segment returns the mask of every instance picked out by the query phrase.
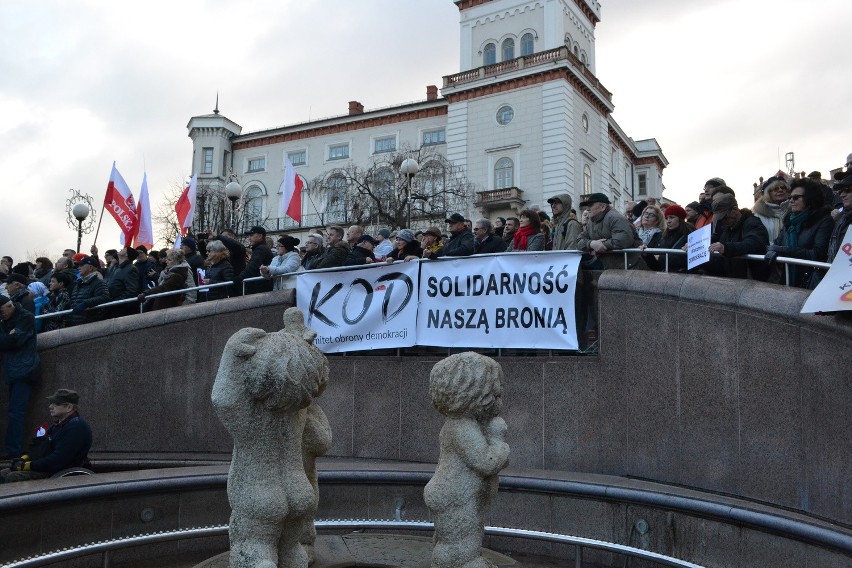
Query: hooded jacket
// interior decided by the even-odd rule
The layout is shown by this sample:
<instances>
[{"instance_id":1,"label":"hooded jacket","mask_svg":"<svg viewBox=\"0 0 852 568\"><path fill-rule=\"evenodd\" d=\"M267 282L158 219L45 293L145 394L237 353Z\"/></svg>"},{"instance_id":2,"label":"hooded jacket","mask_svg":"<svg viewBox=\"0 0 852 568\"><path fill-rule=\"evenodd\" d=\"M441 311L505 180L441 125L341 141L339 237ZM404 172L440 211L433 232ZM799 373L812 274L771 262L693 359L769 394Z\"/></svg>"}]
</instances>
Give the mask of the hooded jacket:
<instances>
[{"instance_id":1,"label":"hooded jacket","mask_svg":"<svg viewBox=\"0 0 852 568\"><path fill-rule=\"evenodd\" d=\"M553 250L574 250L579 236L582 231L582 226L580 222L571 218L571 213L572 199L570 194L562 193L554 196L550 199L557 199L563 206L563 211L558 215L554 216L551 222L551 232L552 246Z\"/></svg>"}]
</instances>

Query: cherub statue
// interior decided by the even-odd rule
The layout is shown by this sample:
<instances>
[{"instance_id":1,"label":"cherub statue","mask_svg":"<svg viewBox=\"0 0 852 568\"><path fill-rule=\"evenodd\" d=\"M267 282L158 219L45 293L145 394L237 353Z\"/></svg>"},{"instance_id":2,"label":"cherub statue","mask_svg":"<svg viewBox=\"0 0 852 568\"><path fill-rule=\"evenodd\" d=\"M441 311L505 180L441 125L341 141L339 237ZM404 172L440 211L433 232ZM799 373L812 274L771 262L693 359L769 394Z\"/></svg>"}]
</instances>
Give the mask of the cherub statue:
<instances>
[{"instance_id":1,"label":"cherub statue","mask_svg":"<svg viewBox=\"0 0 852 568\"><path fill-rule=\"evenodd\" d=\"M312 522L317 505L317 495L305 472L302 443L307 416L306 409L323 390L328 379L328 363L323 354L306 340L304 324L297 330L295 325L274 333L252 328L241 329L228 340L223 353L211 396L216 413L233 438L234 446L228 481L228 495L232 510L229 526L231 568L302 568L308 566L309 556L300 541L305 522Z\"/></svg>"},{"instance_id":2,"label":"cherub statue","mask_svg":"<svg viewBox=\"0 0 852 568\"><path fill-rule=\"evenodd\" d=\"M480 555L486 509L497 490L498 474L508 464L509 446L505 441L506 423L498 415L502 407L502 368L493 359L471 352L467 352L450 356L433 367L430 377L430 394L433 406L447 418L440 432L440 455L435 474L426 486L424 492L425 503L429 508L435 525L434 542L431 564L432 568L486 568L494 566Z\"/></svg>"}]
</instances>

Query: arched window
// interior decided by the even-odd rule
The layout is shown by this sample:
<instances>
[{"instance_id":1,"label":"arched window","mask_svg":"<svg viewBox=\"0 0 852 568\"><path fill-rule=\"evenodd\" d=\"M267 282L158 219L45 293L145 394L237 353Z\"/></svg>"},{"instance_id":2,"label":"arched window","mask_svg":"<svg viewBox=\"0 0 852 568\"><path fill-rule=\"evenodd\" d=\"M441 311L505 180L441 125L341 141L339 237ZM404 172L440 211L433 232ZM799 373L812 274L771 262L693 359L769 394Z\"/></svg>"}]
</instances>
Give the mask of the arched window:
<instances>
[{"instance_id":1,"label":"arched window","mask_svg":"<svg viewBox=\"0 0 852 568\"><path fill-rule=\"evenodd\" d=\"M485 66L492 65L496 63L496 45L493 43L489 43L484 46L483 52L483 65Z\"/></svg>"},{"instance_id":2,"label":"arched window","mask_svg":"<svg viewBox=\"0 0 852 568\"><path fill-rule=\"evenodd\" d=\"M436 160L432 160L423 165L415 180L419 182L420 186L417 190L413 190L420 194L425 199L414 199L412 203L412 210L415 214L430 215L438 213L448 216L450 205L448 199L449 195L446 189L446 169L442 163Z\"/></svg>"},{"instance_id":3,"label":"arched window","mask_svg":"<svg viewBox=\"0 0 852 568\"><path fill-rule=\"evenodd\" d=\"M394 197L394 192L396 184L396 177L393 170L389 167L383 167L374 173L370 182L373 193L382 203L383 208L387 211L391 211L395 208Z\"/></svg>"},{"instance_id":4,"label":"arched window","mask_svg":"<svg viewBox=\"0 0 852 568\"><path fill-rule=\"evenodd\" d=\"M587 63L585 52L582 52L580 56L581 63L585 66Z\"/></svg>"},{"instance_id":5,"label":"arched window","mask_svg":"<svg viewBox=\"0 0 852 568\"><path fill-rule=\"evenodd\" d=\"M507 61L515 58L515 44L514 39L508 38L503 41L502 46L502 61Z\"/></svg>"},{"instance_id":6,"label":"arched window","mask_svg":"<svg viewBox=\"0 0 852 568\"><path fill-rule=\"evenodd\" d=\"M573 50L575 56L579 58L579 49L578 45L574 45Z\"/></svg>"},{"instance_id":7,"label":"arched window","mask_svg":"<svg viewBox=\"0 0 852 568\"><path fill-rule=\"evenodd\" d=\"M527 33L522 36L521 41L521 56L526 56L530 55L534 53L534 37L532 33Z\"/></svg>"},{"instance_id":8,"label":"arched window","mask_svg":"<svg viewBox=\"0 0 852 568\"><path fill-rule=\"evenodd\" d=\"M327 179L325 185L326 193L325 224L340 223L346 221L346 199L347 185L345 177L341 175L333 175Z\"/></svg>"},{"instance_id":9,"label":"arched window","mask_svg":"<svg viewBox=\"0 0 852 568\"><path fill-rule=\"evenodd\" d=\"M244 226L249 227L255 225L262 225L263 215L264 193L262 189L256 186L251 186L244 192L244 215L243 222Z\"/></svg>"},{"instance_id":10,"label":"arched window","mask_svg":"<svg viewBox=\"0 0 852 568\"><path fill-rule=\"evenodd\" d=\"M494 170L494 189L504 189L514 186L513 163L511 159L504 157L497 161Z\"/></svg>"},{"instance_id":11,"label":"arched window","mask_svg":"<svg viewBox=\"0 0 852 568\"><path fill-rule=\"evenodd\" d=\"M583 183L584 195L588 195L592 193L592 174L590 166L586 164L583 169Z\"/></svg>"}]
</instances>

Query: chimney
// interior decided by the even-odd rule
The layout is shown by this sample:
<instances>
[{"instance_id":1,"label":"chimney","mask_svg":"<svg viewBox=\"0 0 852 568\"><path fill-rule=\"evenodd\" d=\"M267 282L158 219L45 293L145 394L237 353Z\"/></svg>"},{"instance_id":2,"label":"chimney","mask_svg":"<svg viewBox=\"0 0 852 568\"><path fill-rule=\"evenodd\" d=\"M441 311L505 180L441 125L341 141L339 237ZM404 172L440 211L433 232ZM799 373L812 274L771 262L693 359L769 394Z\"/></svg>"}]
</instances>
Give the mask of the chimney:
<instances>
[{"instance_id":1,"label":"chimney","mask_svg":"<svg viewBox=\"0 0 852 568\"><path fill-rule=\"evenodd\" d=\"M437 100L438 96L438 90L437 86L433 85L427 85L426 89L427 97L427 101L432 101Z\"/></svg>"},{"instance_id":2,"label":"chimney","mask_svg":"<svg viewBox=\"0 0 852 568\"><path fill-rule=\"evenodd\" d=\"M357 101L349 101L349 115L363 114L364 110L364 105Z\"/></svg>"}]
</instances>

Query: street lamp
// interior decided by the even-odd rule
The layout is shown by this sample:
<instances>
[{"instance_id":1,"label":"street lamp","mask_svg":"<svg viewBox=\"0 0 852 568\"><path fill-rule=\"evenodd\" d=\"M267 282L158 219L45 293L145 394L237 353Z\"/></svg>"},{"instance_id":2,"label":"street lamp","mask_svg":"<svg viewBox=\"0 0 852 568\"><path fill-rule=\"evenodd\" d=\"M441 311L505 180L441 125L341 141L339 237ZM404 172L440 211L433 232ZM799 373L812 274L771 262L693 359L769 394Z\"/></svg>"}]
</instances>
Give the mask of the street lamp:
<instances>
[{"instance_id":1,"label":"street lamp","mask_svg":"<svg viewBox=\"0 0 852 568\"><path fill-rule=\"evenodd\" d=\"M231 180L225 187L225 194L231 203L231 219L230 226L236 233L236 228L234 225L236 200L239 200L242 194L242 186L235 180Z\"/></svg>"},{"instance_id":2,"label":"street lamp","mask_svg":"<svg viewBox=\"0 0 852 568\"><path fill-rule=\"evenodd\" d=\"M400 166L400 172L408 177L407 198L407 228L411 228L411 188L412 178L419 172L419 165L417 161L412 158L406 158Z\"/></svg>"},{"instance_id":3,"label":"street lamp","mask_svg":"<svg viewBox=\"0 0 852 568\"><path fill-rule=\"evenodd\" d=\"M83 230L82 226L84 221L88 216L90 212L89 206L85 203L80 202L74 205L71 212L78 222L77 232L78 236L77 243L77 252L80 253L81 241Z\"/></svg>"}]
</instances>

